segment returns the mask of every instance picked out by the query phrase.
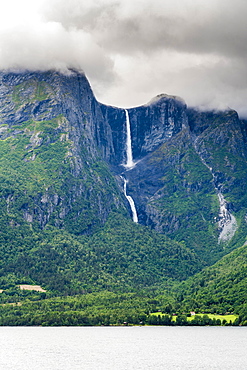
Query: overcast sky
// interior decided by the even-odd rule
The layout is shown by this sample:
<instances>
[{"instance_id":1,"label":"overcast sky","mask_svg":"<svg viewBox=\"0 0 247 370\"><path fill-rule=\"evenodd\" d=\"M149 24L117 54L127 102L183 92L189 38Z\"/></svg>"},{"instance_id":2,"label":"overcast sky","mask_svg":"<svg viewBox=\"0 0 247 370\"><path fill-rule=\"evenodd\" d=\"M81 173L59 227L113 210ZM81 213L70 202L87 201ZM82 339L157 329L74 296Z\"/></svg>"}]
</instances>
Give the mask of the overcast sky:
<instances>
[{"instance_id":1,"label":"overcast sky","mask_svg":"<svg viewBox=\"0 0 247 370\"><path fill-rule=\"evenodd\" d=\"M0 23L0 68L50 69L54 67L64 72L69 66L84 71L88 77L98 100L104 103L121 107L129 107L144 104L157 94L164 93L181 96L189 106L224 109L228 107L235 109L243 116L247 116L247 0L59 0L1 0Z\"/></svg>"}]
</instances>

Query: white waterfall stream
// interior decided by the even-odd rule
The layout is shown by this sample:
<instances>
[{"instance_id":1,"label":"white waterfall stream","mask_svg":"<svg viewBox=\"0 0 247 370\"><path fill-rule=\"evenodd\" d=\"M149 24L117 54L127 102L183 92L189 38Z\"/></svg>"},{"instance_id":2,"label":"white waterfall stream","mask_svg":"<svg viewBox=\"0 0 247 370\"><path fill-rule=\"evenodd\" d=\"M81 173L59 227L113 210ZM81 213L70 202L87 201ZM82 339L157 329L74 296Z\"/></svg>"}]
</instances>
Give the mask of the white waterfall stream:
<instances>
[{"instance_id":1,"label":"white waterfall stream","mask_svg":"<svg viewBox=\"0 0 247 370\"><path fill-rule=\"evenodd\" d=\"M126 146L127 162L124 166L129 169L133 168L135 165L134 161L133 160L132 149L132 145L131 134L130 125L129 114L127 109L125 109L126 123Z\"/></svg>"},{"instance_id":2,"label":"white waterfall stream","mask_svg":"<svg viewBox=\"0 0 247 370\"><path fill-rule=\"evenodd\" d=\"M135 165L134 160L133 162L132 147L131 132L130 125L129 114L127 109L125 109L126 125L126 148L127 162L124 166L127 170L131 170ZM127 195L127 181L125 177L121 176L122 179L124 183L124 194L129 203L131 210L132 214L132 218L135 223L138 223L138 217L136 209L134 200L131 196Z\"/></svg>"},{"instance_id":3,"label":"white waterfall stream","mask_svg":"<svg viewBox=\"0 0 247 370\"><path fill-rule=\"evenodd\" d=\"M132 197L128 195L127 194L127 180L122 176L120 177L123 179L124 183L124 194L129 203L132 213L132 218L135 223L138 223L138 218L136 209L134 201Z\"/></svg>"}]
</instances>

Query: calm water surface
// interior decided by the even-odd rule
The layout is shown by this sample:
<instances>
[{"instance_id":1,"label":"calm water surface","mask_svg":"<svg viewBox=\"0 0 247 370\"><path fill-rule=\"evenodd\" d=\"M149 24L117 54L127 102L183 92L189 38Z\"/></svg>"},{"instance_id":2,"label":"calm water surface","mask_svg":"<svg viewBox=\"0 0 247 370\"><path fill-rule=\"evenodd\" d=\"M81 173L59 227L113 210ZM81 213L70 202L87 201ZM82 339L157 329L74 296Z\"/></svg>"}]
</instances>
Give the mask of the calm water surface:
<instances>
[{"instance_id":1,"label":"calm water surface","mask_svg":"<svg viewBox=\"0 0 247 370\"><path fill-rule=\"evenodd\" d=\"M247 370L247 327L105 327L0 327L0 369L9 370L76 370L80 369L91 370L143 370L150 369L155 370L163 369L167 370L174 369L222 369Z\"/></svg>"}]
</instances>

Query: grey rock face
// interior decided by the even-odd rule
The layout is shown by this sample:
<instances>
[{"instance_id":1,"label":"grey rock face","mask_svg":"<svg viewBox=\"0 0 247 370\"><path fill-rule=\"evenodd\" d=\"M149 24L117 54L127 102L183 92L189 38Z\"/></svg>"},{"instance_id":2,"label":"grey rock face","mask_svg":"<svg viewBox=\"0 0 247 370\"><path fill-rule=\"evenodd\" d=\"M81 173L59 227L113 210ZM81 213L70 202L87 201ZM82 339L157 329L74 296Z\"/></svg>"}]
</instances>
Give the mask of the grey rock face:
<instances>
[{"instance_id":1,"label":"grey rock face","mask_svg":"<svg viewBox=\"0 0 247 370\"><path fill-rule=\"evenodd\" d=\"M184 102L177 98L165 95L160 95L149 103L147 105L135 108L129 110L132 131L133 143L133 154L134 158L138 159L153 151L172 137L182 130L182 128L187 126L186 106Z\"/></svg>"},{"instance_id":2,"label":"grey rock face","mask_svg":"<svg viewBox=\"0 0 247 370\"><path fill-rule=\"evenodd\" d=\"M181 131L182 127L188 127L185 103L180 99L166 95L162 95L148 104L135 108L128 109L131 128L133 160L135 161L139 160L149 153L153 151L176 134ZM97 143L103 149L105 158L113 165L117 166L126 163L126 118L124 109L120 109L115 107L107 106L101 104L94 108L95 123L97 121Z\"/></svg>"}]
</instances>

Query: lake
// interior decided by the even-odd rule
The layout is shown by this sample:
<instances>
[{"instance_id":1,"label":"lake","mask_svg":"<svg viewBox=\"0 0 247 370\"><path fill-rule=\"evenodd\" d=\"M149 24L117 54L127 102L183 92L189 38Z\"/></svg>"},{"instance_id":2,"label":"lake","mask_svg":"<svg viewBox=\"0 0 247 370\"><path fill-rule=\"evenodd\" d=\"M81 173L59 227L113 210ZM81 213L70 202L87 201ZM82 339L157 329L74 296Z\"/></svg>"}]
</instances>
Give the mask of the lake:
<instances>
[{"instance_id":1,"label":"lake","mask_svg":"<svg viewBox=\"0 0 247 370\"><path fill-rule=\"evenodd\" d=\"M0 327L0 368L6 370L75 370L79 369L88 370L139 370L201 369L220 369L224 370L231 369L238 370L247 369L247 327L163 327L158 327Z\"/></svg>"}]
</instances>

